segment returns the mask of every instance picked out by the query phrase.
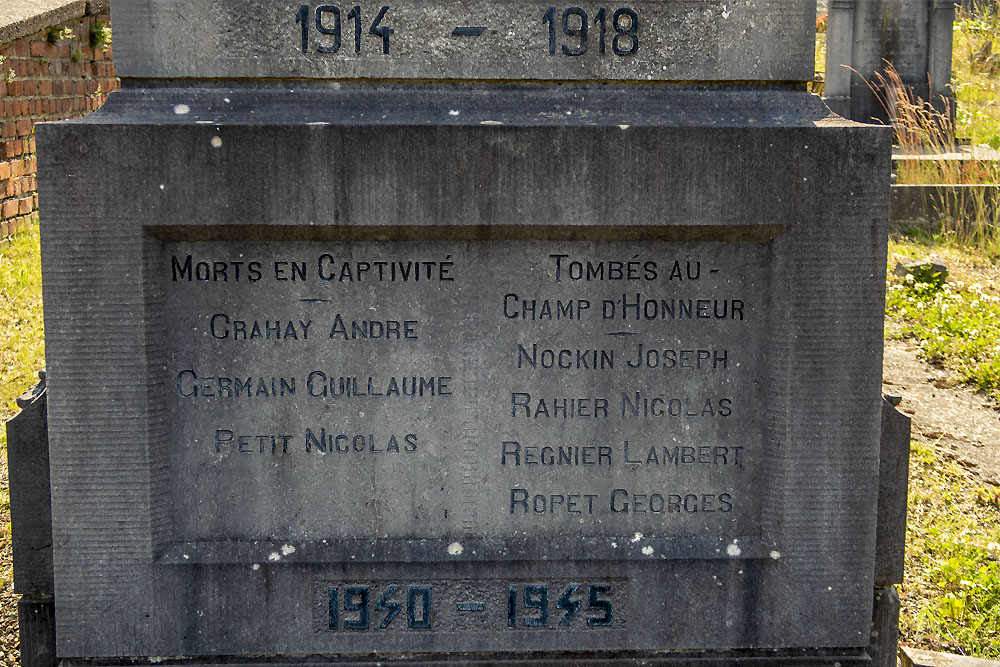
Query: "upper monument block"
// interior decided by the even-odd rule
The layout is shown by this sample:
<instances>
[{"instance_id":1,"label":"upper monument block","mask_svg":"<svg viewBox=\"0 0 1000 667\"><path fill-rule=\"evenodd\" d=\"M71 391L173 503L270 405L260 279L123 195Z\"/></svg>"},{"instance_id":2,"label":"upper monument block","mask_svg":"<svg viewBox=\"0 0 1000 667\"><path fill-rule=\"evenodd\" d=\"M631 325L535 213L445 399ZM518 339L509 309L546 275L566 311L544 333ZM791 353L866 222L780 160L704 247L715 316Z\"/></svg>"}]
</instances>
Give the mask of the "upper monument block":
<instances>
[{"instance_id":1,"label":"upper monument block","mask_svg":"<svg viewBox=\"0 0 1000 667\"><path fill-rule=\"evenodd\" d=\"M118 0L113 4L116 67L122 78L177 79L394 79L552 81L659 81L690 82L807 81L813 77L813 42L814 0L651 0L554 4L549 0L382 0L368 4L250 0Z\"/></svg>"}]
</instances>

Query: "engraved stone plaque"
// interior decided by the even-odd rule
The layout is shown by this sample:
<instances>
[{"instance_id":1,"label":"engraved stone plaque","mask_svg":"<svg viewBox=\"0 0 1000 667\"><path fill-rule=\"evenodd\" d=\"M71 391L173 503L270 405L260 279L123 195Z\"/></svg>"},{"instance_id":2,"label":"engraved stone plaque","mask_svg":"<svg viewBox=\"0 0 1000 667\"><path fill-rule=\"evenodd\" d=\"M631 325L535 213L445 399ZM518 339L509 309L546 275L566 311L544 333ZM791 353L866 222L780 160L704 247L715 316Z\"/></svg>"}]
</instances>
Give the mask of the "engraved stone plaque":
<instances>
[{"instance_id":1,"label":"engraved stone plaque","mask_svg":"<svg viewBox=\"0 0 1000 667\"><path fill-rule=\"evenodd\" d=\"M833 651L841 664L862 664L870 620L876 483L885 182L875 174L885 131L831 118L813 95L660 90L632 99L616 89L553 96L545 92L315 91L291 95L233 89L184 93L163 89L119 93L97 117L42 129L49 206L43 231L59 652L63 656L186 656L516 653L525 659L581 650L680 661L687 651L753 656L770 649ZM82 164L118 164L115 179L100 180Z\"/></svg>"},{"instance_id":2,"label":"engraved stone plaque","mask_svg":"<svg viewBox=\"0 0 1000 667\"><path fill-rule=\"evenodd\" d=\"M307 2L126 0L115 4L115 57L120 76L131 78L228 78L520 80L684 81L804 81L812 78L814 5L802 0L757 0L736 2L717 0L644 0L629 4L556 5L538 0L474 1L423 0L394 4L330 4Z\"/></svg>"},{"instance_id":3,"label":"engraved stone plaque","mask_svg":"<svg viewBox=\"0 0 1000 667\"><path fill-rule=\"evenodd\" d=\"M761 552L759 474L766 461L759 415L767 389L768 271L763 261L768 245L553 243L509 241L483 245L445 243L263 244L186 243L165 245L160 274L167 301L171 422L178 425L170 441L172 485L190 487L171 504L176 540L186 543L280 536L292 542L327 540L323 558L343 560L357 542L377 541L362 557L383 558L398 544L450 538L485 557L500 542L510 556L513 541L531 543L531 554L557 558L580 539L641 533L644 555L718 557L721 535L744 550ZM205 511L222 499L239 513ZM480 281L482 266L497 267L492 280ZM428 558L446 560L452 555L444 547Z\"/></svg>"}]
</instances>

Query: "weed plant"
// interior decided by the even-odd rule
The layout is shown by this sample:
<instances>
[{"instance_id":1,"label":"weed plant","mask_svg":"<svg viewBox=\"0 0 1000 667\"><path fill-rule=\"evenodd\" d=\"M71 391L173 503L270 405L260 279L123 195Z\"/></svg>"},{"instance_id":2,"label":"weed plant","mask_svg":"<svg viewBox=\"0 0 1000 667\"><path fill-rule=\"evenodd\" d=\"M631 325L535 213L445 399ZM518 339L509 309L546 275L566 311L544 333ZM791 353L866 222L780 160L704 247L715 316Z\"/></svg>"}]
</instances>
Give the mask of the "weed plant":
<instances>
[{"instance_id":1,"label":"weed plant","mask_svg":"<svg viewBox=\"0 0 1000 667\"><path fill-rule=\"evenodd\" d=\"M947 368L961 381L973 385L1000 401L1000 297L989 293L978 283L967 285L960 281L950 282L938 275L918 271L903 278L891 276L886 290L886 311L892 324L886 335L912 338L917 341L923 356L930 362Z\"/></svg>"}]
</instances>

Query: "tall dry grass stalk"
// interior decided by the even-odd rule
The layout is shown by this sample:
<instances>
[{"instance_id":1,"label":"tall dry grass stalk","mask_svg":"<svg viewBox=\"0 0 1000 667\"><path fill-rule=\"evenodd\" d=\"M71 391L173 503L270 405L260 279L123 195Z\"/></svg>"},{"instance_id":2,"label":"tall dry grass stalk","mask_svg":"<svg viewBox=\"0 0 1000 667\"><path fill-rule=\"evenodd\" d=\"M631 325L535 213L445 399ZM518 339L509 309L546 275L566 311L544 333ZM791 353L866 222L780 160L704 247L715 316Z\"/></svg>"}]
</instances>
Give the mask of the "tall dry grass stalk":
<instances>
[{"instance_id":1,"label":"tall dry grass stalk","mask_svg":"<svg viewBox=\"0 0 1000 667\"><path fill-rule=\"evenodd\" d=\"M924 208L930 220L935 220L939 226L937 230L944 240L976 248L993 257L1000 257L1000 226L998 217L996 186L1000 172L997 160L981 159L971 155L961 155L955 140L955 129L950 99L942 98L940 108L920 98L903 81L891 63L885 61L884 72L877 72L873 80L866 82L886 113L894 130L895 142L903 156L897 160L897 182L903 184L936 186L927 190L924 196Z\"/></svg>"}]
</instances>

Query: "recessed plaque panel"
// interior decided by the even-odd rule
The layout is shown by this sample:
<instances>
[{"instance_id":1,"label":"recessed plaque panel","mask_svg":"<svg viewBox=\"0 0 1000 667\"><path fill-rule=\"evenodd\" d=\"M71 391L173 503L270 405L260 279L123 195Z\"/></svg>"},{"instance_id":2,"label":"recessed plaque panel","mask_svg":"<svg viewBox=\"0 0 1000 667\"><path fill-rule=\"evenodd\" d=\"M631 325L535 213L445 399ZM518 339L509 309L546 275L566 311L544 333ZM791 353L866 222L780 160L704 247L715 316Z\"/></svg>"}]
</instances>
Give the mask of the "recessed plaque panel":
<instances>
[{"instance_id":1,"label":"recessed plaque panel","mask_svg":"<svg viewBox=\"0 0 1000 667\"><path fill-rule=\"evenodd\" d=\"M643 534L660 545L644 544L648 556L692 555L696 545L709 545L714 558L718 539L745 543L759 534L759 495L753 492L763 459L761 412L766 366L768 244L658 243L227 243L166 243L161 260L170 346L166 371L171 392L171 508L177 541L273 539L307 541L374 540L374 551L395 541L454 538L464 549L483 539L547 538L555 548L574 538ZM347 558L333 546L323 557Z\"/></svg>"}]
</instances>

